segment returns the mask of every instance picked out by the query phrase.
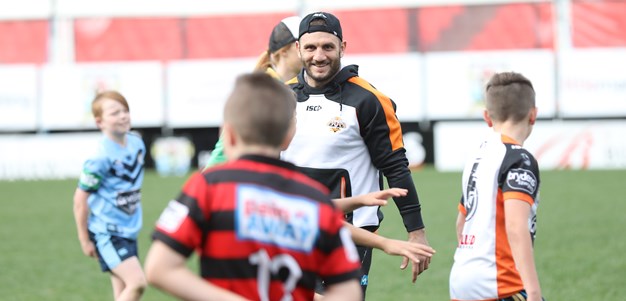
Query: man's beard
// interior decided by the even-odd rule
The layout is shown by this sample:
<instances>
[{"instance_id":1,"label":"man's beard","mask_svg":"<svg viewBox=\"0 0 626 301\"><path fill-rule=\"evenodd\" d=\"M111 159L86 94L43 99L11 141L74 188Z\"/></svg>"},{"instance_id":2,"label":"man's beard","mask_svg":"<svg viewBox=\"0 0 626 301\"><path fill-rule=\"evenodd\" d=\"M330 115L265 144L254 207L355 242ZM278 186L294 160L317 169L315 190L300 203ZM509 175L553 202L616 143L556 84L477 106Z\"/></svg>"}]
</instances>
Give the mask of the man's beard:
<instances>
[{"instance_id":1,"label":"man's beard","mask_svg":"<svg viewBox=\"0 0 626 301\"><path fill-rule=\"evenodd\" d=\"M308 77L312 79L318 83L322 83L324 84L329 81L336 75L340 68L340 61L338 60L334 60L336 61L331 61L329 65L329 72L321 76L313 75L313 72L310 71L313 66L314 65L308 65L305 69L305 71Z\"/></svg>"}]
</instances>

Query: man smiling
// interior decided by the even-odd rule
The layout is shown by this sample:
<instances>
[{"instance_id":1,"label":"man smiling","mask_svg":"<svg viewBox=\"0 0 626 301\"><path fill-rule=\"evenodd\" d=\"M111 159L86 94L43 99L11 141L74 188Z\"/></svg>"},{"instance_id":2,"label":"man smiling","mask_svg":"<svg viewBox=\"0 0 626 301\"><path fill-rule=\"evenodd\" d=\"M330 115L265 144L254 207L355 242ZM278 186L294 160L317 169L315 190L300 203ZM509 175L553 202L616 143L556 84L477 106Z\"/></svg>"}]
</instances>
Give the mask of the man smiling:
<instances>
[{"instance_id":1,"label":"man smiling","mask_svg":"<svg viewBox=\"0 0 626 301\"><path fill-rule=\"evenodd\" d=\"M393 198L402 216L410 241L427 244L418 196L409 170L403 142L401 126L395 114L396 106L394 102L358 76L357 65L342 66L341 62L346 46L340 22L334 15L326 12L315 12L304 17L299 26L299 37L296 45L304 68L297 77L287 82L297 94L297 126L295 136L288 148L282 154L282 158L301 167L304 173L324 184L331 190L333 198L341 198L378 191L383 188L383 174L387 179L389 186L407 189L408 195ZM357 226L373 232L379 228L382 214L377 206L358 209L346 215L347 220ZM368 283L368 274L371 262L371 248L358 246L362 274L361 283L364 293ZM412 262L412 281L427 268L430 260L426 257L420 257L420 263ZM408 267L408 259L404 258L401 268Z\"/></svg>"}]
</instances>

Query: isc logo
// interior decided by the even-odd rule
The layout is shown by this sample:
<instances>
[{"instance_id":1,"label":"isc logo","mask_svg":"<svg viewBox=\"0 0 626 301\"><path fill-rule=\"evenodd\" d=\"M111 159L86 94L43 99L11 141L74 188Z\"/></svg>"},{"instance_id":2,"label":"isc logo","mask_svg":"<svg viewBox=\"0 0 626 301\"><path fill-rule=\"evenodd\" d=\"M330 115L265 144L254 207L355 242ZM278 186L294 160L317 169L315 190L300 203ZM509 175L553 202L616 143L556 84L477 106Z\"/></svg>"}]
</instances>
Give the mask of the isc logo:
<instances>
[{"instance_id":1,"label":"isc logo","mask_svg":"<svg viewBox=\"0 0 626 301\"><path fill-rule=\"evenodd\" d=\"M318 105L314 106L306 106L306 111L320 111L322 109L321 105Z\"/></svg>"}]
</instances>

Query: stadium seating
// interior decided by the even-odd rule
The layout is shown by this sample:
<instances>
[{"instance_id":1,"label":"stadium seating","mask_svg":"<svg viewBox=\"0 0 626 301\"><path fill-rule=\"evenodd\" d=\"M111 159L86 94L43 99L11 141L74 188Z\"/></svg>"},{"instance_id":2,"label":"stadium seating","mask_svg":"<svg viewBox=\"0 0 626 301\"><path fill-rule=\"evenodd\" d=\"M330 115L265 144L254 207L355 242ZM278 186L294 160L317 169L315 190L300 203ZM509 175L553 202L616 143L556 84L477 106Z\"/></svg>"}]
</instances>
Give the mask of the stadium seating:
<instances>
[{"instance_id":1,"label":"stadium seating","mask_svg":"<svg viewBox=\"0 0 626 301\"><path fill-rule=\"evenodd\" d=\"M484 21L482 30L475 35L465 49L466 50L520 49L547 48L553 48L553 26L552 19L550 15L551 10L550 4L509 4L511 5L492 6L492 14Z\"/></svg>"},{"instance_id":2,"label":"stadium seating","mask_svg":"<svg viewBox=\"0 0 626 301\"><path fill-rule=\"evenodd\" d=\"M572 4L572 12L573 42L574 46L582 48L601 47L622 47L626 46L626 1L599 1L589 2L577 1Z\"/></svg>"},{"instance_id":3,"label":"stadium seating","mask_svg":"<svg viewBox=\"0 0 626 301\"><path fill-rule=\"evenodd\" d=\"M350 54L399 53L411 52L522 49L554 49L554 10L551 2L505 4L432 6L418 7L394 7L370 9L348 9L333 11L342 21ZM79 18L74 20L74 57L76 62L95 62L153 60L168 61L186 59L197 59L254 57L267 47L267 36L276 21L291 14L287 12L260 13L155 17L134 17L114 16L107 18ZM572 34L573 47L626 47L626 1L571 1ZM51 26L49 20L0 20L0 64L45 63L49 61Z\"/></svg>"}]
</instances>

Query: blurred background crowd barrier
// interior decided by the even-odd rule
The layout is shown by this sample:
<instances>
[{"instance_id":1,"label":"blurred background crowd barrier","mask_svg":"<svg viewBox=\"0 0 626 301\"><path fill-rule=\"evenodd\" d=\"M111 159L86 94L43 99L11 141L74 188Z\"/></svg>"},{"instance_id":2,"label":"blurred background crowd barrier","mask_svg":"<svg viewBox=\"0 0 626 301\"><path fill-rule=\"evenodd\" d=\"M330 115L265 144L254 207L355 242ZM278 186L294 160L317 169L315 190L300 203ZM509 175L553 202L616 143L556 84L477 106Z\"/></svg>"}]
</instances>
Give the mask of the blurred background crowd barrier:
<instances>
[{"instance_id":1,"label":"blurred background crowd barrier","mask_svg":"<svg viewBox=\"0 0 626 301\"><path fill-rule=\"evenodd\" d=\"M407 0L315 1L311 0L241 1L154 0L108 1L82 0L22 0L0 4L0 179L72 177L78 174L83 156L71 148L85 149L91 139L77 139L78 145L57 142L75 138L77 134L96 134L89 104L96 92L106 89L118 89L130 102L133 127L142 134L148 147L162 137L182 137L191 142L193 166L199 165L218 138L224 100L236 76L252 69L258 55L267 48L267 40L272 27L284 17L319 10L331 11L341 19L347 46L344 64L358 64L360 75L394 100L398 107L397 115L404 127L413 165L432 164L443 170L459 170L469 143L480 134L484 83L494 72L513 71L525 74L535 85L540 118L534 142L529 141L529 149L539 156L540 164L549 169L626 168L626 140L623 135L626 124L626 0L587 1L567 0L543 1L466 0L448 1ZM33 167L59 165L48 160L63 162L67 172L44 172ZM156 167L150 154L147 159L148 167Z\"/></svg>"}]
</instances>

